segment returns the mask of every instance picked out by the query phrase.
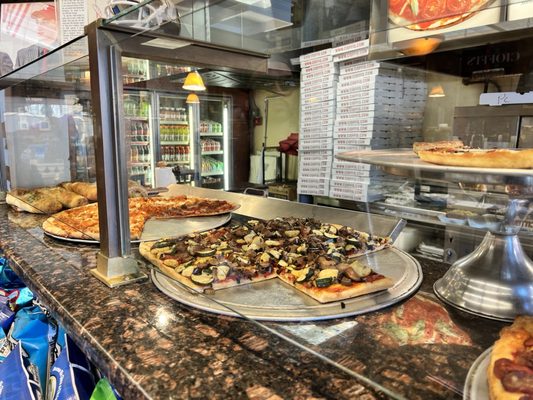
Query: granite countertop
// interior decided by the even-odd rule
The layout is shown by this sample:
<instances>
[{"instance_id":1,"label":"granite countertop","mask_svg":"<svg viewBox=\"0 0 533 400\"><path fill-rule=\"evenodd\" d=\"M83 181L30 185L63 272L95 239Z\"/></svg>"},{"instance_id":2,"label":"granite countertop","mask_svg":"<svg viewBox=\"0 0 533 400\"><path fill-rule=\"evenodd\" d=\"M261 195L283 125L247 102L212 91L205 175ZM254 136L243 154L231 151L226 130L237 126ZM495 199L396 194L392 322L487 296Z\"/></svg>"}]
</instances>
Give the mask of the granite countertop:
<instances>
[{"instance_id":1,"label":"granite countertop","mask_svg":"<svg viewBox=\"0 0 533 400\"><path fill-rule=\"evenodd\" d=\"M447 266L442 263L420 259L424 274L422 286L415 296L381 311L359 316L309 323L265 323L261 326L250 321L212 314L180 304L160 292L150 281L109 289L88 272L95 266L97 246L64 242L45 236L40 227L43 217L15 212L2 204L0 211L0 244L13 268L62 324L81 348L116 387L125 399L231 398L270 399L376 399L389 398L372 381L382 386L399 398L418 399L461 399L463 387L469 368L479 355L492 344L505 324L476 317L443 306L432 293L433 282L444 274ZM282 333L284 339L268 330Z\"/></svg>"}]
</instances>

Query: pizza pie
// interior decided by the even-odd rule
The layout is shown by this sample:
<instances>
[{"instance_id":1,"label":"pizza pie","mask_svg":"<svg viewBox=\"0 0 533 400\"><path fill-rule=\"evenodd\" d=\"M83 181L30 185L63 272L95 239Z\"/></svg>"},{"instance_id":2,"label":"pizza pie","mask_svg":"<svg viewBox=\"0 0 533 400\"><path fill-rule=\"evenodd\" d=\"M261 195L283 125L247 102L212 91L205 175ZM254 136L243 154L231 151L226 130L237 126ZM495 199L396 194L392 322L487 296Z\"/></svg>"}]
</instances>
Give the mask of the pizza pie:
<instances>
[{"instance_id":1,"label":"pizza pie","mask_svg":"<svg viewBox=\"0 0 533 400\"><path fill-rule=\"evenodd\" d=\"M162 219L216 215L231 212L239 207L235 204L224 200L210 199L187 196L172 197L130 198L128 202L129 210L130 234L132 240L140 239L146 221L151 218L158 218ZM67 238L94 240L99 241L98 203L92 203L84 206L58 212L43 222L43 230L50 234Z\"/></svg>"},{"instance_id":2,"label":"pizza pie","mask_svg":"<svg viewBox=\"0 0 533 400\"><path fill-rule=\"evenodd\" d=\"M356 258L360 255L383 249L390 245L390 238L373 235L340 225L323 223L313 219L291 218L278 218L266 221L252 220L245 224L224 227L201 233L195 233L182 237L142 243L139 248L141 254L168 276L200 292L215 290L271 279L276 277L300 291L323 303L345 299L390 288L394 283L391 279L378 273Z\"/></svg>"},{"instance_id":3,"label":"pizza pie","mask_svg":"<svg viewBox=\"0 0 533 400\"><path fill-rule=\"evenodd\" d=\"M448 141L426 142L415 142L413 145L413 150L417 155L419 151L433 150L438 149L461 149L465 147L463 142L460 140L450 140Z\"/></svg>"},{"instance_id":4,"label":"pizza pie","mask_svg":"<svg viewBox=\"0 0 533 400\"><path fill-rule=\"evenodd\" d=\"M519 149L515 150L509 149L487 149L454 148L450 149L434 149L418 151L418 156L424 161L439 165L469 167L490 168L501 168L522 169L533 168L533 149Z\"/></svg>"},{"instance_id":5,"label":"pizza pie","mask_svg":"<svg viewBox=\"0 0 533 400\"><path fill-rule=\"evenodd\" d=\"M511 326L506 327L501 331L499 340L496 341L492 350L490 361L487 373L488 379L490 400L529 400L533 399L533 316L518 316Z\"/></svg>"},{"instance_id":6,"label":"pizza pie","mask_svg":"<svg viewBox=\"0 0 533 400\"><path fill-rule=\"evenodd\" d=\"M389 0L389 19L396 25L405 27L412 30L421 31L445 28L458 23L468 18L480 10L486 7L492 0Z\"/></svg>"}]
</instances>

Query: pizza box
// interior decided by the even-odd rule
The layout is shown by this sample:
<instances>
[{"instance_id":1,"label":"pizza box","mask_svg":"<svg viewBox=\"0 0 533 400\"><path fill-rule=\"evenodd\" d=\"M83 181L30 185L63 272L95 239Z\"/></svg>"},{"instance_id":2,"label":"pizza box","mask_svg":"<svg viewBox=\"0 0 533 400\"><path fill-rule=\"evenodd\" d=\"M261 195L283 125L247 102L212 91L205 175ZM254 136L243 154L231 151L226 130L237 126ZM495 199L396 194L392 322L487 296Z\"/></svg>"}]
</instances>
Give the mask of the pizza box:
<instances>
[{"instance_id":1,"label":"pizza box","mask_svg":"<svg viewBox=\"0 0 533 400\"><path fill-rule=\"evenodd\" d=\"M329 63L325 64L320 64L312 67L301 69L300 80L307 80L315 78L319 76L330 75L334 74L339 75L338 65L333 63Z\"/></svg>"},{"instance_id":2,"label":"pizza box","mask_svg":"<svg viewBox=\"0 0 533 400\"><path fill-rule=\"evenodd\" d=\"M333 161L333 154L332 150L325 150L316 151L302 150L298 153L314 153L312 152L318 153L313 155L299 156L299 163L309 164L312 163L323 163L331 165ZM325 151L328 154L324 154Z\"/></svg>"},{"instance_id":3,"label":"pizza box","mask_svg":"<svg viewBox=\"0 0 533 400\"><path fill-rule=\"evenodd\" d=\"M330 179L322 178L305 178L299 177L298 181L297 188L298 193L302 194L306 194L323 196L327 196L329 192L329 185Z\"/></svg>"},{"instance_id":4,"label":"pizza box","mask_svg":"<svg viewBox=\"0 0 533 400\"><path fill-rule=\"evenodd\" d=\"M368 49L369 47L369 39L366 39L359 41L340 46L335 47L332 49L332 53L334 56L356 50L363 49Z\"/></svg>"},{"instance_id":5,"label":"pizza box","mask_svg":"<svg viewBox=\"0 0 533 400\"><path fill-rule=\"evenodd\" d=\"M336 139L348 140L353 138L354 139L362 140L375 139L384 139L397 138L398 134L397 130L388 130L370 129L366 131L355 131L352 129L344 129L340 128L338 129L334 129L333 134L333 138Z\"/></svg>"},{"instance_id":6,"label":"pizza box","mask_svg":"<svg viewBox=\"0 0 533 400\"><path fill-rule=\"evenodd\" d=\"M353 145L347 144L349 145L341 144L336 144L333 149L334 154L335 153L353 151L362 151L377 150L388 149L392 148L390 146L382 145ZM393 148L398 148L395 146L393 146Z\"/></svg>"},{"instance_id":7,"label":"pizza box","mask_svg":"<svg viewBox=\"0 0 533 400\"><path fill-rule=\"evenodd\" d=\"M328 77L323 80L310 82L305 82L301 81L300 84L301 85L300 90L301 93L307 92L311 92L319 90L326 89L334 87L337 87L337 82L334 76L332 77Z\"/></svg>"},{"instance_id":8,"label":"pizza box","mask_svg":"<svg viewBox=\"0 0 533 400\"><path fill-rule=\"evenodd\" d=\"M395 113L397 112L397 108L395 104L390 105L386 104L380 104L374 103L372 104L354 105L341 107L337 105L337 114L346 116L353 115L359 116L368 113L373 113L381 115L384 114Z\"/></svg>"},{"instance_id":9,"label":"pizza box","mask_svg":"<svg viewBox=\"0 0 533 400\"><path fill-rule=\"evenodd\" d=\"M333 137L327 137L325 138L311 138L313 139L301 138L299 141L299 149L307 150L311 150L332 149L333 147Z\"/></svg>"},{"instance_id":10,"label":"pizza box","mask_svg":"<svg viewBox=\"0 0 533 400\"><path fill-rule=\"evenodd\" d=\"M391 109L378 109L373 111L350 112L347 110L344 112L337 114L337 121L355 120L368 119L375 120L373 119L380 120L384 119L387 120L399 120L397 113Z\"/></svg>"},{"instance_id":11,"label":"pizza box","mask_svg":"<svg viewBox=\"0 0 533 400\"><path fill-rule=\"evenodd\" d=\"M326 56L330 56L334 53L332 48L327 48L329 49L326 49L310 53L303 55L300 56L300 62L309 61L307 60L312 60Z\"/></svg>"},{"instance_id":12,"label":"pizza box","mask_svg":"<svg viewBox=\"0 0 533 400\"><path fill-rule=\"evenodd\" d=\"M354 33L345 34L334 37L332 44L333 48L343 46L350 43L357 42L361 40L368 39L369 32L368 31L368 27L364 27L360 32Z\"/></svg>"},{"instance_id":13,"label":"pizza box","mask_svg":"<svg viewBox=\"0 0 533 400\"><path fill-rule=\"evenodd\" d=\"M330 180L340 181L344 181L346 183L358 183L366 185L375 185L380 183L384 179L388 179L384 176L363 176L351 174L347 174L344 170L342 173L335 173L335 171L332 172Z\"/></svg>"},{"instance_id":14,"label":"pizza box","mask_svg":"<svg viewBox=\"0 0 533 400\"><path fill-rule=\"evenodd\" d=\"M402 84L401 78L394 76L370 75L362 76L341 75L338 82L338 87L342 88L343 87L368 84L373 84L378 87L380 84L384 84L384 86L392 84L398 86Z\"/></svg>"},{"instance_id":15,"label":"pizza box","mask_svg":"<svg viewBox=\"0 0 533 400\"><path fill-rule=\"evenodd\" d=\"M301 114L304 115L310 114L316 112L321 112L325 114L330 113L334 113L336 108L336 101L332 99L332 100L321 102L306 104L301 104L300 106Z\"/></svg>"},{"instance_id":16,"label":"pizza box","mask_svg":"<svg viewBox=\"0 0 533 400\"><path fill-rule=\"evenodd\" d=\"M301 92L301 103L306 104L312 103L329 101L336 100L336 88L327 88L329 89L324 89L316 91L308 92Z\"/></svg>"},{"instance_id":17,"label":"pizza box","mask_svg":"<svg viewBox=\"0 0 533 400\"><path fill-rule=\"evenodd\" d=\"M337 84L337 93L338 95L359 93L362 92L375 90L386 91L397 93L398 83L393 81L383 81L378 83L374 82L370 82L357 84L350 84L346 83L342 85Z\"/></svg>"},{"instance_id":18,"label":"pizza box","mask_svg":"<svg viewBox=\"0 0 533 400\"><path fill-rule=\"evenodd\" d=\"M330 153L330 156L326 158L321 159L307 158L300 158L299 162L299 166L308 169L315 167L322 169L327 168L331 169L332 165L332 157Z\"/></svg>"},{"instance_id":19,"label":"pizza box","mask_svg":"<svg viewBox=\"0 0 533 400\"><path fill-rule=\"evenodd\" d=\"M375 130L378 131L382 131L397 132L398 128L397 121L395 120L385 122L381 121L377 121L373 119L362 119L358 120L345 120L339 121L338 119L335 123L334 132L335 135L335 131L342 132L346 132L346 127L356 132L367 132Z\"/></svg>"},{"instance_id":20,"label":"pizza box","mask_svg":"<svg viewBox=\"0 0 533 400\"><path fill-rule=\"evenodd\" d=\"M322 167L324 168L320 168L312 166L301 166L300 165L298 174L299 178L325 178L329 179L331 176L331 166L328 168Z\"/></svg>"},{"instance_id":21,"label":"pizza box","mask_svg":"<svg viewBox=\"0 0 533 400\"><path fill-rule=\"evenodd\" d=\"M378 146L382 146L395 147L398 141L396 137L380 138L369 137L363 138L352 137L350 138L334 138L334 147L345 146L371 146L373 147Z\"/></svg>"},{"instance_id":22,"label":"pizza box","mask_svg":"<svg viewBox=\"0 0 533 400\"><path fill-rule=\"evenodd\" d=\"M341 169L331 168L331 179L346 180L350 177L355 178L355 177L364 179L384 177L386 175L382 171L376 170L355 170Z\"/></svg>"},{"instance_id":23,"label":"pizza box","mask_svg":"<svg viewBox=\"0 0 533 400\"><path fill-rule=\"evenodd\" d=\"M345 181L332 179L330 184L329 195L331 197L357 201L375 201L384 197L378 190L372 188L373 185L362 183L353 182L349 184Z\"/></svg>"},{"instance_id":24,"label":"pizza box","mask_svg":"<svg viewBox=\"0 0 533 400\"><path fill-rule=\"evenodd\" d=\"M339 62L366 57L368 56L369 52L369 47L364 47L355 50L349 51L334 55L333 57L333 61L338 63Z\"/></svg>"},{"instance_id":25,"label":"pizza box","mask_svg":"<svg viewBox=\"0 0 533 400\"><path fill-rule=\"evenodd\" d=\"M401 76L397 71L391 70L370 69L368 70L361 71L348 74L340 74L338 79L339 83L351 82L356 81L362 78L368 77L372 79L372 78L377 77L383 77L400 78Z\"/></svg>"},{"instance_id":26,"label":"pizza box","mask_svg":"<svg viewBox=\"0 0 533 400\"><path fill-rule=\"evenodd\" d=\"M300 129L306 129L325 126L334 125L335 121L335 116L328 117L330 116L324 116L319 114L311 117L307 115L305 119L300 119Z\"/></svg>"},{"instance_id":27,"label":"pizza box","mask_svg":"<svg viewBox=\"0 0 533 400\"><path fill-rule=\"evenodd\" d=\"M357 105L378 103L400 105L402 100L396 96L395 97L395 92L377 89L373 90L353 93L341 94L337 91L337 95L336 100L338 105L344 107Z\"/></svg>"},{"instance_id":28,"label":"pizza box","mask_svg":"<svg viewBox=\"0 0 533 400\"><path fill-rule=\"evenodd\" d=\"M325 125L325 126L309 128L301 129L300 132L300 140L304 139L308 139L324 137L332 137L334 132L334 125Z\"/></svg>"},{"instance_id":29,"label":"pizza box","mask_svg":"<svg viewBox=\"0 0 533 400\"><path fill-rule=\"evenodd\" d=\"M330 54L330 56L325 56L317 58L307 60L303 61L300 62L300 67L303 69L319 66L320 66L334 63L333 58Z\"/></svg>"},{"instance_id":30,"label":"pizza box","mask_svg":"<svg viewBox=\"0 0 533 400\"><path fill-rule=\"evenodd\" d=\"M348 62L339 63L339 74L343 75L347 74L356 73L364 71L376 69L381 70L391 70L398 71L398 66L391 64L384 63L376 61L350 61Z\"/></svg>"},{"instance_id":31,"label":"pizza box","mask_svg":"<svg viewBox=\"0 0 533 400\"><path fill-rule=\"evenodd\" d=\"M332 164L332 168L338 170L359 171L363 171L367 172L372 171L379 172L383 171L377 166L365 163L360 163L341 160L335 158Z\"/></svg>"}]
</instances>

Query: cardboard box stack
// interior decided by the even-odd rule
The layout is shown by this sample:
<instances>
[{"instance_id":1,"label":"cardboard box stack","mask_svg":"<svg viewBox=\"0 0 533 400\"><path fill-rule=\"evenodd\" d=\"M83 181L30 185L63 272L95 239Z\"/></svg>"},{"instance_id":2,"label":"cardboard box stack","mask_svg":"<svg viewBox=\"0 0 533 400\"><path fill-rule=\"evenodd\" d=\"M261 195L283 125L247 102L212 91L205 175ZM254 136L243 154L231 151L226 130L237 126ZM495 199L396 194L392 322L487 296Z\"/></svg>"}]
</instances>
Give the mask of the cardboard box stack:
<instances>
[{"instance_id":1,"label":"cardboard box stack","mask_svg":"<svg viewBox=\"0 0 533 400\"><path fill-rule=\"evenodd\" d=\"M325 195L337 198L359 201L373 201L381 198L389 185L397 186L402 182L395 179L389 179L377 168L368 164L361 164L341 161L334 158L335 154L351 150L366 150L411 147L413 142L421 139L423 114L427 92L424 76L417 72L403 67L366 60L369 49L369 40L361 40L301 57L302 70L300 156L298 193L303 194L324 195L325 186L329 184L329 190Z\"/></svg>"},{"instance_id":2,"label":"cardboard box stack","mask_svg":"<svg viewBox=\"0 0 533 400\"><path fill-rule=\"evenodd\" d=\"M298 194L329 196L329 184L333 159L333 133L336 110L336 90L338 75L338 67L333 61L332 48L304 55L299 58L302 70L301 75L300 124Z\"/></svg>"}]
</instances>

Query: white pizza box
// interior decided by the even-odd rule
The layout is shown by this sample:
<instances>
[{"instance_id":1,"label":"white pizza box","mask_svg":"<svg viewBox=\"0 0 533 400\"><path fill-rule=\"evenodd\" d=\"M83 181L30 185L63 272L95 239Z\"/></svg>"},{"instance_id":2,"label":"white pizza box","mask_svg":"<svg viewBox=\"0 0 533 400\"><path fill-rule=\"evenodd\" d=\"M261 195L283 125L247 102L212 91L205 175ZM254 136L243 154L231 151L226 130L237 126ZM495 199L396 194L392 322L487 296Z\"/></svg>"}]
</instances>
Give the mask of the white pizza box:
<instances>
[{"instance_id":1,"label":"white pizza box","mask_svg":"<svg viewBox=\"0 0 533 400\"><path fill-rule=\"evenodd\" d=\"M342 75L360 72L363 71L376 69L381 70L398 70L398 66L383 63L376 61L359 61L355 60L353 61L343 62L338 64L339 66L339 73Z\"/></svg>"},{"instance_id":2,"label":"white pizza box","mask_svg":"<svg viewBox=\"0 0 533 400\"><path fill-rule=\"evenodd\" d=\"M379 137L365 137L361 138L355 137L348 138L334 138L334 148L349 146L356 146L389 147L396 147L398 141L396 137L381 138Z\"/></svg>"},{"instance_id":3,"label":"white pizza box","mask_svg":"<svg viewBox=\"0 0 533 400\"><path fill-rule=\"evenodd\" d=\"M335 115L328 116L328 115L325 116L319 113L311 116L307 115L305 117L300 119L300 127L305 129L324 126L333 125L335 122Z\"/></svg>"},{"instance_id":4,"label":"white pizza box","mask_svg":"<svg viewBox=\"0 0 533 400\"><path fill-rule=\"evenodd\" d=\"M323 80L328 77L333 76L339 76L338 71L334 68L327 68L312 70L314 71L302 70L300 77L300 82L306 83L319 80Z\"/></svg>"},{"instance_id":5,"label":"white pizza box","mask_svg":"<svg viewBox=\"0 0 533 400\"><path fill-rule=\"evenodd\" d=\"M375 201L384 197L379 191L379 190L372 187L373 185L362 183L352 182L348 185L346 181L332 179L330 183L329 196L335 198L339 198L356 201Z\"/></svg>"},{"instance_id":6,"label":"white pizza box","mask_svg":"<svg viewBox=\"0 0 533 400\"><path fill-rule=\"evenodd\" d=\"M388 85L392 84L396 87L394 89L398 88L402 83L401 78L394 76L370 75L362 76L359 74L353 76L351 75L339 75L338 88L351 87L356 85L373 84L378 88L381 85L385 87Z\"/></svg>"},{"instance_id":7,"label":"white pizza box","mask_svg":"<svg viewBox=\"0 0 533 400\"><path fill-rule=\"evenodd\" d=\"M332 49L332 53L334 56L337 55L348 52L361 49L368 49L369 47L369 39L365 39L360 41L359 41L340 46L335 47Z\"/></svg>"},{"instance_id":8,"label":"white pizza box","mask_svg":"<svg viewBox=\"0 0 533 400\"><path fill-rule=\"evenodd\" d=\"M300 165L298 175L299 178L331 178L331 166L327 167L319 167L315 165Z\"/></svg>"},{"instance_id":9,"label":"white pizza box","mask_svg":"<svg viewBox=\"0 0 533 400\"><path fill-rule=\"evenodd\" d=\"M304 167L306 169L316 168L321 169L331 169L332 167L332 163L333 157L334 156L330 155L323 158L318 159L314 158L299 158L299 166L300 168Z\"/></svg>"},{"instance_id":10,"label":"white pizza box","mask_svg":"<svg viewBox=\"0 0 533 400\"><path fill-rule=\"evenodd\" d=\"M309 115L315 112L321 112L325 114L330 113L334 113L336 109L336 102L333 98L332 100L320 102L305 104L301 104L300 107L301 115Z\"/></svg>"},{"instance_id":11,"label":"white pizza box","mask_svg":"<svg viewBox=\"0 0 533 400\"><path fill-rule=\"evenodd\" d=\"M333 50L332 48L328 48L326 49L306 54L299 57L301 62L315 59L320 58L325 56L329 56L333 54Z\"/></svg>"},{"instance_id":12,"label":"white pizza box","mask_svg":"<svg viewBox=\"0 0 533 400\"><path fill-rule=\"evenodd\" d=\"M397 92L398 83L393 81L377 82L372 82L353 84L342 84L344 85L337 84L337 95L351 94L368 91L377 90L394 92L398 93Z\"/></svg>"},{"instance_id":13,"label":"white pizza box","mask_svg":"<svg viewBox=\"0 0 533 400\"><path fill-rule=\"evenodd\" d=\"M374 103L372 104L366 104L355 106L349 106L341 107L337 106L337 112L339 116L342 115L347 116L351 115L360 116L364 114L373 112L375 115L394 114L398 112L395 104L380 104ZM341 119L349 119L348 117L346 118L338 118Z\"/></svg>"},{"instance_id":14,"label":"white pizza box","mask_svg":"<svg viewBox=\"0 0 533 400\"><path fill-rule=\"evenodd\" d=\"M338 80L339 83L341 83L357 81L361 78L369 77L371 79L378 77L388 77L401 79L401 75L397 71L391 70L370 69L348 74L340 74Z\"/></svg>"},{"instance_id":15,"label":"white pizza box","mask_svg":"<svg viewBox=\"0 0 533 400\"><path fill-rule=\"evenodd\" d=\"M299 140L299 149L308 150L333 149L333 137L323 137L321 138L316 138L306 139L304 138Z\"/></svg>"},{"instance_id":16,"label":"white pizza box","mask_svg":"<svg viewBox=\"0 0 533 400\"><path fill-rule=\"evenodd\" d=\"M357 120L366 119L382 121L385 120L397 121L399 119L397 113L390 109L378 110L373 111L351 112L338 113L336 121Z\"/></svg>"},{"instance_id":17,"label":"white pizza box","mask_svg":"<svg viewBox=\"0 0 533 400\"><path fill-rule=\"evenodd\" d=\"M312 195L327 196L329 192L329 185L330 179L322 178L305 178L299 177L297 185L297 190L299 194L307 194Z\"/></svg>"},{"instance_id":18,"label":"white pizza box","mask_svg":"<svg viewBox=\"0 0 533 400\"><path fill-rule=\"evenodd\" d=\"M329 56L325 56L312 59L306 60L300 63L300 67L303 69L330 64L334 62L333 58L330 54Z\"/></svg>"},{"instance_id":19,"label":"white pizza box","mask_svg":"<svg viewBox=\"0 0 533 400\"><path fill-rule=\"evenodd\" d=\"M378 166L370 164L364 163L360 163L342 160L334 158L332 165L333 169L341 170L342 169L352 171L356 170L365 171L382 171ZM335 157L338 153L334 153Z\"/></svg>"},{"instance_id":20,"label":"white pizza box","mask_svg":"<svg viewBox=\"0 0 533 400\"><path fill-rule=\"evenodd\" d=\"M334 129L333 134L333 139L339 139L348 140L353 138L358 140L379 139L384 139L397 138L399 131L395 130L391 130L369 129L365 131L355 131L352 129L343 129L342 127Z\"/></svg>"},{"instance_id":21,"label":"white pizza box","mask_svg":"<svg viewBox=\"0 0 533 400\"><path fill-rule=\"evenodd\" d=\"M338 64L332 63L328 63L324 64L318 64L311 67L301 69L300 80L306 80L310 79L315 75L319 76L324 75L339 74L339 69Z\"/></svg>"},{"instance_id":22,"label":"white pizza box","mask_svg":"<svg viewBox=\"0 0 533 400\"><path fill-rule=\"evenodd\" d=\"M324 137L333 137L334 131L334 125L326 125L324 126L301 129L299 136L300 140L310 139Z\"/></svg>"},{"instance_id":23,"label":"white pizza box","mask_svg":"<svg viewBox=\"0 0 533 400\"><path fill-rule=\"evenodd\" d=\"M309 92L301 92L301 103L306 104L328 101L336 100L336 88L331 88L325 89Z\"/></svg>"},{"instance_id":24,"label":"white pizza box","mask_svg":"<svg viewBox=\"0 0 533 400\"><path fill-rule=\"evenodd\" d=\"M333 152L335 153L353 151L361 151L378 150L394 148L397 148L397 146L389 147L391 146L381 145L367 145L369 146L363 145L341 144L336 144L334 145Z\"/></svg>"},{"instance_id":25,"label":"white pizza box","mask_svg":"<svg viewBox=\"0 0 533 400\"><path fill-rule=\"evenodd\" d=\"M335 73L336 74L330 74L324 75L320 74L308 79L300 79L300 86L306 88L316 86L320 84L327 85L331 86L336 84L338 80L339 75Z\"/></svg>"},{"instance_id":26,"label":"white pizza box","mask_svg":"<svg viewBox=\"0 0 533 400\"><path fill-rule=\"evenodd\" d=\"M357 119L355 120L336 120L335 123L334 131L342 132L346 132L345 128L349 128L355 132L366 132L374 130L389 131L394 132L398 131L398 126L396 120L388 121L377 121L373 119Z\"/></svg>"},{"instance_id":27,"label":"white pizza box","mask_svg":"<svg viewBox=\"0 0 533 400\"><path fill-rule=\"evenodd\" d=\"M341 170L331 169L331 174L330 172L331 179L344 180L354 180L356 181L360 179L364 179L369 180L372 178L384 177L384 174L376 171L350 170Z\"/></svg>"},{"instance_id":28,"label":"white pizza box","mask_svg":"<svg viewBox=\"0 0 533 400\"><path fill-rule=\"evenodd\" d=\"M302 93L307 92L311 92L319 90L326 89L333 87L337 87L337 82L335 74L334 76L327 77L322 80L316 80L312 82L300 82L300 92Z\"/></svg>"},{"instance_id":29,"label":"white pizza box","mask_svg":"<svg viewBox=\"0 0 533 400\"><path fill-rule=\"evenodd\" d=\"M365 58L368 56L369 52L369 47L364 47L354 50L348 51L343 53L337 54L333 56L333 61L338 63L341 62L349 60L358 59L365 57Z\"/></svg>"},{"instance_id":30,"label":"white pizza box","mask_svg":"<svg viewBox=\"0 0 533 400\"><path fill-rule=\"evenodd\" d=\"M382 90L378 89L373 90L358 92L353 92L342 94L340 94L338 90L336 100L338 105L344 107L352 105L371 104L378 102L379 103L401 105L402 99L398 98L393 91Z\"/></svg>"},{"instance_id":31,"label":"white pizza box","mask_svg":"<svg viewBox=\"0 0 533 400\"><path fill-rule=\"evenodd\" d=\"M328 160L333 161L333 154L332 150L328 149L312 150L299 149L298 155L300 160L307 161Z\"/></svg>"},{"instance_id":32,"label":"white pizza box","mask_svg":"<svg viewBox=\"0 0 533 400\"><path fill-rule=\"evenodd\" d=\"M384 180L389 179L385 176L363 176L351 174L347 174L346 171L342 171L339 173L332 171L330 179L338 181L343 181L347 184L352 183L359 183L363 185L375 185L380 184Z\"/></svg>"}]
</instances>

